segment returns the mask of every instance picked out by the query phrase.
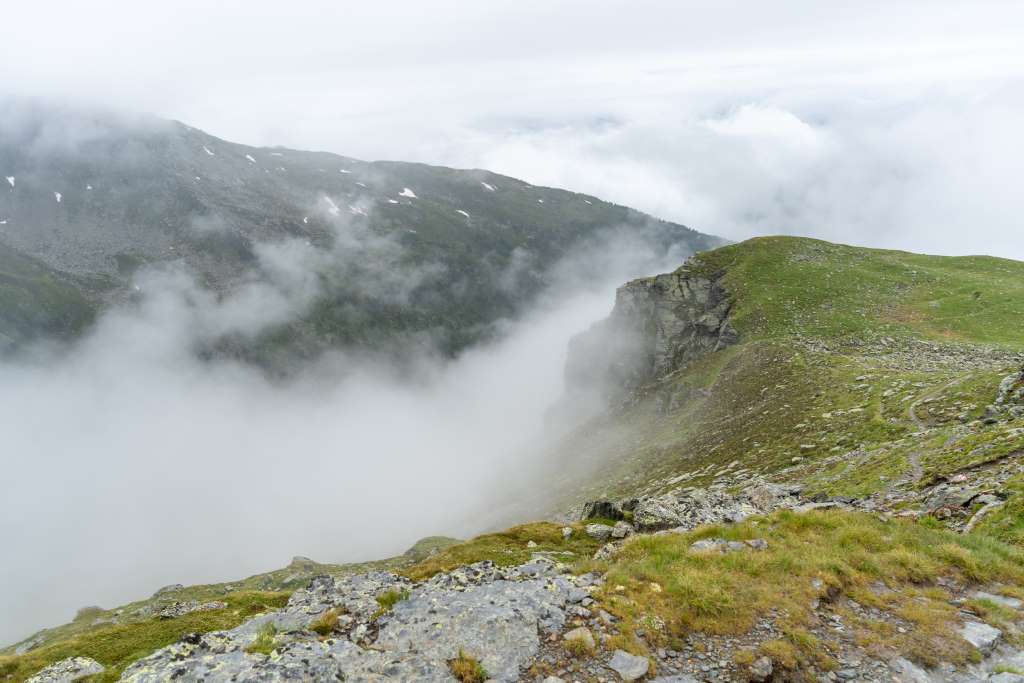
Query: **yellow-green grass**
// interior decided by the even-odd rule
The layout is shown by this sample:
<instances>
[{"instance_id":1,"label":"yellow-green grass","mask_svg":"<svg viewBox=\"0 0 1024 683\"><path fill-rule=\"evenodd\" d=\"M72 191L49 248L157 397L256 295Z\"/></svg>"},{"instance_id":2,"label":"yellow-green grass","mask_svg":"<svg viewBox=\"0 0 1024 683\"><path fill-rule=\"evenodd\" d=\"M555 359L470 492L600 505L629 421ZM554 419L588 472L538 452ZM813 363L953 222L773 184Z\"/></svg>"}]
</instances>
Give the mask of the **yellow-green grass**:
<instances>
[{"instance_id":1,"label":"yellow-green grass","mask_svg":"<svg viewBox=\"0 0 1024 683\"><path fill-rule=\"evenodd\" d=\"M289 593L271 592L240 592L223 598L227 605L225 609L196 612L172 619L151 619L134 623L102 626L18 656L0 657L0 681L19 683L48 665L72 656L91 657L106 667L106 671L90 679L91 683L103 683L117 680L125 667L161 648L176 642L187 633L207 632L232 628L257 614L285 606Z\"/></svg>"},{"instance_id":2,"label":"yellow-green grass","mask_svg":"<svg viewBox=\"0 0 1024 683\"><path fill-rule=\"evenodd\" d=\"M277 648L277 629L275 625L271 624L265 624L257 633L255 638L245 649L246 653L269 655Z\"/></svg>"},{"instance_id":3,"label":"yellow-green grass","mask_svg":"<svg viewBox=\"0 0 1024 683\"><path fill-rule=\"evenodd\" d=\"M449 666L453 676L461 683L484 683L489 677L488 673L479 661L473 657L460 650L457 658L450 661Z\"/></svg>"},{"instance_id":4,"label":"yellow-green grass","mask_svg":"<svg viewBox=\"0 0 1024 683\"><path fill-rule=\"evenodd\" d=\"M338 610L333 608L326 611L309 625L310 630L323 637L330 635L337 627L339 622Z\"/></svg>"},{"instance_id":5,"label":"yellow-green grass","mask_svg":"<svg viewBox=\"0 0 1024 683\"><path fill-rule=\"evenodd\" d=\"M1013 586L1024 586L1024 551L985 536L952 534L908 521L884 521L867 514L835 511L800 514L784 511L735 525L706 527L692 533L636 537L611 563L590 565L607 571L607 581L599 597L607 609L621 618L625 636L621 645L642 652L646 644L671 644L692 631L726 635L745 633L774 610L785 637L771 646L784 662L807 663L829 648L808 638L814 600L836 600L840 594L865 605L885 610L912 624L907 633L885 632L885 644L922 663L934 664L941 658L963 661L972 656L971 648L956 636L957 610L948 604L950 594L935 582L940 577L951 577L970 585L998 582ZM770 543L766 551L696 552L689 547L695 540L716 536L736 541L762 537ZM876 624L859 624L857 633L870 645ZM631 632L643 628L646 640L630 639Z\"/></svg>"},{"instance_id":6,"label":"yellow-green grass","mask_svg":"<svg viewBox=\"0 0 1024 683\"><path fill-rule=\"evenodd\" d=\"M398 589L391 589L377 596L376 600L379 606L373 617L374 619L391 611L398 602L408 599L410 592L408 589L396 590Z\"/></svg>"},{"instance_id":7,"label":"yellow-green grass","mask_svg":"<svg viewBox=\"0 0 1024 683\"><path fill-rule=\"evenodd\" d=\"M1018 322L1024 315L1024 262L984 256L944 257L855 247L802 238L765 236L698 255L691 268L711 273L725 271L725 286L735 300L734 324L741 333L750 336L773 336L799 334L829 338L857 335L886 336L918 335L939 340L966 340L1022 349L1024 345Z\"/></svg>"},{"instance_id":8,"label":"yellow-green grass","mask_svg":"<svg viewBox=\"0 0 1024 683\"><path fill-rule=\"evenodd\" d=\"M989 535L1009 544L1024 548L1024 475L1019 475L1007 482L1005 489L1009 496L1003 506L995 510L987 516L978 524L977 532Z\"/></svg>"},{"instance_id":9,"label":"yellow-green grass","mask_svg":"<svg viewBox=\"0 0 1024 683\"><path fill-rule=\"evenodd\" d=\"M560 525L548 522L539 522L517 526L502 532L482 535L460 544L451 546L431 557L399 572L414 580L424 580L436 574L479 561L489 560L500 566L510 566L527 562L534 553L553 553L550 557L569 563L592 556L600 544L582 532L579 525L574 525L574 532L569 539L564 539ZM530 546L531 541L537 545Z\"/></svg>"}]
</instances>

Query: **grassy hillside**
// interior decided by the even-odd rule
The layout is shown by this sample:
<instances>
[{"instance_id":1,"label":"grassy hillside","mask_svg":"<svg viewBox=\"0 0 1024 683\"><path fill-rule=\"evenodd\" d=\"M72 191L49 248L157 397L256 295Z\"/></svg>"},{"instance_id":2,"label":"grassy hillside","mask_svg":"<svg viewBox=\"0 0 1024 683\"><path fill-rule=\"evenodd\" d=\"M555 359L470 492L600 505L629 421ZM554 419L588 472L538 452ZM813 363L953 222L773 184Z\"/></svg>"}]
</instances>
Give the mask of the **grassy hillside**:
<instances>
[{"instance_id":1,"label":"grassy hillside","mask_svg":"<svg viewBox=\"0 0 1024 683\"><path fill-rule=\"evenodd\" d=\"M756 239L697 255L688 266L690 272L720 275L733 302L732 319L741 341L644 387L638 401L597 419L572 436L562 448L579 466L563 482L572 499L651 492L685 484L703 484L749 472L778 473L834 495L869 495L901 477L924 483L1024 447L1015 422L986 425L979 418L995 397L1000 380L1020 365L1024 348L1024 263L987 257L939 257L844 246L803 238L776 237ZM583 492L578 489L581 470L589 473Z\"/></svg>"},{"instance_id":2,"label":"grassy hillside","mask_svg":"<svg viewBox=\"0 0 1024 683\"><path fill-rule=\"evenodd\" d=\"M725 285L735 299L734 324L748 340L805 336L827 339L857 337L914 336L933 340L993 344L1016 350L1024 349L1024 335L1019 321L1024 315L1024 263L985 256L965 257L943 257L845 246L806 238L770 237L754 239L708 252L695 260L698 268L710 272L726 270Z\"/></svg>"}]
</instances>

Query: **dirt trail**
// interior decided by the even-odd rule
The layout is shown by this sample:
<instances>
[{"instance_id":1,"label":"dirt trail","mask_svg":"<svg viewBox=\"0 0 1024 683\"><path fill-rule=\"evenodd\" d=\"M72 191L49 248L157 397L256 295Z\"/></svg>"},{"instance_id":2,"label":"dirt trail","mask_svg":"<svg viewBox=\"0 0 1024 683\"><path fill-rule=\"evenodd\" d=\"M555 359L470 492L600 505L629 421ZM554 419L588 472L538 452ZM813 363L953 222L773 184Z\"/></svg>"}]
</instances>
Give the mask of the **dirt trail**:
<instances>
[{"instance_id":1,"label":"dirt trail","mask_svg":"<svg viewBox=\"0 0 1024 683\"><path fill-rule=\"evenodd\" d=\"M919 398L911 403L908 409L908 416L914 424L917 431L922 432L926 431L932 427L917 415L917 407L925 401L938 395L967 379L969 375L965 375L956 378L936 389L926 392ZM908 461L911 467L909 482L916 483L921 479L924 473L920 460L921 451L913 451L908 456Z\"/></svg>"}]
</instances>

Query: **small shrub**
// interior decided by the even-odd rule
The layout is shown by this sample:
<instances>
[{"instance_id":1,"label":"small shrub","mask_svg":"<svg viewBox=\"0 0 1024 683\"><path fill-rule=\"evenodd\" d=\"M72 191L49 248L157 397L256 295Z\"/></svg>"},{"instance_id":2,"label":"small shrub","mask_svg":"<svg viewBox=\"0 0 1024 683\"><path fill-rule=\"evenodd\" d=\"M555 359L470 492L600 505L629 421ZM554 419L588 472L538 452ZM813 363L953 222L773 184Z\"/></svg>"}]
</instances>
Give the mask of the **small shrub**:
<instances>
[{"instance_id":1,"label":"small shrub","mask_svg":"<svg viewBox=\"0 0 1024 683\"><path fill-rule=\"evenodd\" d=\"M273 624L268 624L261 628L253 642L244 650L248 653L270 655L274 650L276 646L275 641L276 641L277 629Z\"/></svg>"},{"instance_id":2,"label":"small shrub","mask_svg":"<svg viewBox=\"0 0 1024 683\"><path fill-rule=\"evenodd\" d=\"M582 639L565 640L564 646L565 650L574 657L580 658L593 654L593 649L587 642Z\"/></svg>"},{"instance_id":3,"label":"small shrub","mask_svg":"<svg viewBox=\"0 0 1024 683\"><path fill-rule=\"evenodd\" d=\"M388 612L399 602L409 598L410 592L408 589L399 590L393 589L380 594L376 599L380 607L374 617L374 619Z\"/></svg>"},{"instance_id":4,"label":"small shrub","mask_svg":"<svg viewBox=\"0 0 1024 683\"><path fill-rule=\"evenodd\" d=\"M489 678L489 674L483 667L478 660L466 654L461 648L457 658L449 661L449 667L454 677L462 683L483 683Z\"/></svg>"},{"instance_id":5,"label":"small shrub","mask_svg":"<svg viewBox=\"0 0 1024 683\"><path fill-rule=\"evenodd\" d=\"M323 613L319 618L312 622L309 626L310 630L321 636L326 636L332 633L337 627L339 622L337 610L332 608Z\"/></svg>"}]
</instances>

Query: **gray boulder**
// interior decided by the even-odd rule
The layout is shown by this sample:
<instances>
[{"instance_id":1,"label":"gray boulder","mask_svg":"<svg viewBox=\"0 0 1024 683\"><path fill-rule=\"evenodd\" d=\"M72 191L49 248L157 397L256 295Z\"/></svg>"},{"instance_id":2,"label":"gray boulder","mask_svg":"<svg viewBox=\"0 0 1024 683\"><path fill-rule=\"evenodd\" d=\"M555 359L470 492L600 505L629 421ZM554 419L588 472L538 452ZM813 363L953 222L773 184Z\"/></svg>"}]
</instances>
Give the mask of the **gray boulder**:
<instances>
[{"instance_id":1,"label":"gray boulder","mask_svg":"<svg viewBox=\"0 0 1024 683\"><path fill-rule=\"evenodd\" d=\"M762 683L770 679L773 672L773 664L771 659L766 656L762 656L754 661L750 666L749 673L750 680L756 683Z\"/></svg>"},{"instance_id":2,"label":"gray boulder","mask_svg":"<svg viewBox=\"0 0 1024 683\"><path fill-rule=\"evenodd\" d=\"M623 539L633 534L634 530L633 526L627 522L623 521L619 521L612 528L611 533L611 537L615 539Z\"/></svg>"},{"instance_id":3,"label":"gray boulder","mask_svg":"<svg viewBox=\"0 0 1024 683\"><path fill-rule=\"evenodd\" d=\"M972 598L991 602L1013 610L1020 610L1024 606L1024 602L1018 599L1006 596L994 594L982 591L974 591L971 595Z\"/></svg>"},{"instance_id":4,"label":"gray boulder","mask_svg":"<svg viewBox=\"0 0 1024 683\"><path fill-rule=\"evenodd\" d=\"M611 538L612 534L612 527L602 524L590 524L585 527L586 534L596 540L604 542Z\"/></svg>"},{"instance_id":5,"label":"gray boulder","mask_svg":"<svg viewBox=\"0 0 1024 683\"><path fill-rule=\"evenodd\" d=\"M639 501L634 511L633 524L639 531L653 531L672 528L680 526L682 522L677 512L667 504L659 499L645 499Z\"/></svg>"},{"instance_id":6,"label":"gray boulder","mask_svg":"<svg viewBox=\"0 0 1024 683\"><path fill-rule=\"evenodd\" d=\"M584 504L582 518L584 520L597 518L615 520L623 520L624 516L623 512L619 505L611 501L603 500L591 501Z\"/></svg>"},{"instance_id":7,"label":"gray boulder","mask_svg":"<svg viewBox=\"0 0 1024 683\"><path fill-rule=\"evenodd\" d=\"M650 667L650 663L648 659L644 657L636 656L622 650L616 650L608 664L609 668L613 669L620 677L624 681L634 681L643 677L647 674Z\"/></svg>"},{"instance_id":8,"label":"gray boulder","mask_svg":"<svg viewBox=\"0 0 1024 683\"><path fill-rule=\"evenodd\" d=\"M203 603L194 600L185 602L175 602L162 608L156 612L156 618L161 619L168 619L180 617L193 612L223 609L227 607L227 603L220 601L214 601Z\"/></svg>"},{"instance_id":9,"label":"gray boulder","mask_svg":"<svg viewBox=\"0 0 1024 683\"><path fill-rule=\"evenodd\" d=\"M993 651L1000 641L1002 637L1002 631L982 622L972 621L968 621L963 624L959 630L959 635L983 654L988 654Z\"/></svg>"}]
</instances>

